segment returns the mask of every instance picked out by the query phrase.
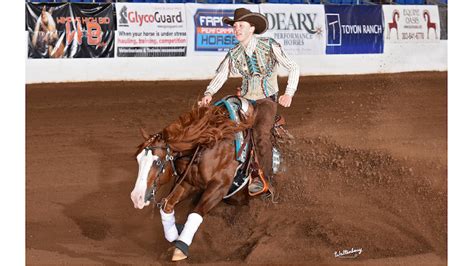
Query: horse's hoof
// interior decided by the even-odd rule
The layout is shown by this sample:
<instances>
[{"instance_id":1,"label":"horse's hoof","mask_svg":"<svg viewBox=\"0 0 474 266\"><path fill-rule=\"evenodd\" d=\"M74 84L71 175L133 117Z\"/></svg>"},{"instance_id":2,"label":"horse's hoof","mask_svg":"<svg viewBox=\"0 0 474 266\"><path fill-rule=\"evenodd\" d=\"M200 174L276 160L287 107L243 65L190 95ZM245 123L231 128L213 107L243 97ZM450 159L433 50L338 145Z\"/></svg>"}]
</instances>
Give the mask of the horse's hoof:
<instances>
[{"instance_id":1,"label":"horse's hoof","mask_svg":"<svg viewBox=\"0 0 474 266\"><path fill-rule=\"evenodd\" d=\"M172 259L172 261L180 261L186 259L187 257L180 249L176 248L175 248Z\"/></svg>"}]
</instances>

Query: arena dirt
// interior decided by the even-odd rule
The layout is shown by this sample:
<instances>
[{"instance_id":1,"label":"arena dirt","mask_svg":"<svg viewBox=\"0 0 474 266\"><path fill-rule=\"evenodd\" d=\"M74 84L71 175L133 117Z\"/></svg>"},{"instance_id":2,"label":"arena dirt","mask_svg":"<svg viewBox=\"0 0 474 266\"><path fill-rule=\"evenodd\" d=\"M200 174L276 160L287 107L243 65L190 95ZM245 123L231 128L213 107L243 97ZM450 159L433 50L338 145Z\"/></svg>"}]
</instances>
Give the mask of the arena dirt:
<instances>
[{"instance_id":1,"label":"arena dirt","mask_svg":"<svg viewBox=\"0 0 474 266\"><path fill-rule=\"evenodd\" d=\"M409 265L430 264L446 265L447 252L447 72L420 72L415 73L345 76L302 77L291 109L278 109L286 118L289 130L296 138L282 144L283 170L276 178L277 204L256 197L246 206L233 206L222 202L205 217L190 249L190 259L179 264L229 264L252 263L287 264L339 264L356 263L376 265L398 263ZM166 264L170 261L169 243L164 239L159 212L149 207L142 211L134 209L129 197L138 171L134 156L135 148L142 140L138 129L143 126L151 133L157 132L191 107L200 96L209 81L156 81L152 82L97 82L26 85L26 264ZM335 258L334 252L352 249L363 249L362 255L354 259ZM177 207L177 220L183 223L193 203L190 199ZM232 78L214 99L234 92L240 81ZM284 88L285 79L280 79L280 86Z\"/></svg>"}]
</instances>

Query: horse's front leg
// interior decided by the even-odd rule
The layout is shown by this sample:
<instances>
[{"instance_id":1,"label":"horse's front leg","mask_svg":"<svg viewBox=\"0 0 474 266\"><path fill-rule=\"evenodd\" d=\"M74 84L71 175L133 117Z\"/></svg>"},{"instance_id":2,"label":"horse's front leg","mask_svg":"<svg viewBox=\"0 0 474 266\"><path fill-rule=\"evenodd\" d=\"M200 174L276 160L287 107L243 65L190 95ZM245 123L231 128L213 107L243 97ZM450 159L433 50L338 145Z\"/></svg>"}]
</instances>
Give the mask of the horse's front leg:
<instances>
[{"instance_id":1,"label":"horse's front leg","mask_svg":"<svg viewBox=\"0 0 474 266\"><path fill-rule=\"evenodd\" d=\"M226 185L222 180L210 182L202 195L199 202L193 211L188 217L183 230L175 243L176 248L173 255L172 261L177 261L185 259L188 257L188 251L191 244L194 236L203 220L203 216L206 214L221 201L228 191L230 183Z\"/></svg>"},{"instance_id":2,"label":"horse's front leg","mask_svg":"<svg viewBox=\"0 0 474 266\"><path fill-rule=\"evenodd\" d=\"M183 182L183 183L177 186L175 191L164 207L160 209L160 211L164 232L165 237L169 242L173 242L178 239L180 233L177 226L175 221L175 217L174 206L179 202L187 198L191 193L194 189L187 182Z\"/></svg>"}]
</instances>

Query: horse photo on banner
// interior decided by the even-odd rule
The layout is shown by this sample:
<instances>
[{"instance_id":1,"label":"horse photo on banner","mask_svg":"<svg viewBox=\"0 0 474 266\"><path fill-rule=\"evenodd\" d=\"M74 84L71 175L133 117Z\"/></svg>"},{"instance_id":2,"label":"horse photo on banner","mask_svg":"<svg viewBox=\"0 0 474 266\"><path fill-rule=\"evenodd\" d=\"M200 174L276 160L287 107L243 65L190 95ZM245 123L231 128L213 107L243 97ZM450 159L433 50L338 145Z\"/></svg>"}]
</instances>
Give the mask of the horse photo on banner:
<instances>
[{"instance_id":1,"label":"horse photo on banner","mask_svg":"<svg viewBox=\"0 0 474 266\"><path fill-rule=\"evenodd\" d=\"M69 4L38 4L26 3L26 24L29 38L28 39L28 58L57 58L64 57L66 43L65 38L66 32L63 25L57 25L55 18L69 16L70 13Z\"/></svg>"},{"instance_id":2,"label":"horse photo on banner","mask_svg":"<svg viewBox=\"0 0 474 266\"><path fill-rule=\"evenodd\" d=\"M29 35L28 42L28 58L87 58L110 57L114 56L114 28L113 4L82 4L62 3L56 4L26 3L26 27Z\"/></svg>"}]
</instances>

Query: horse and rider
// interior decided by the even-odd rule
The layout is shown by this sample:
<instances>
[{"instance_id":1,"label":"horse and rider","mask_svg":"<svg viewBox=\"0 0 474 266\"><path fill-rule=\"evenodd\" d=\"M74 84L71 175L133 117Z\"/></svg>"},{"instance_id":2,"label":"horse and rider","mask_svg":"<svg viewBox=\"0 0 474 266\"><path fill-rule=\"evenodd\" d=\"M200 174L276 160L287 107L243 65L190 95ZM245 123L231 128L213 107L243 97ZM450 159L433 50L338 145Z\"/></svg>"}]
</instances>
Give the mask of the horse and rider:
<instances>
[{"instance_id":1,"label":"horse and rider","mask_svg":"<svg viewBox=\"0 0 474 266\"><path fill-rule=\"evenodd\" d=\"M245 152L247 159L253 158L258 174L252 174L248 183L248 194L257 195L268 192L274 173L273 168L273 155L272 132L274 128L278 104L289 108L299 80L299 66L287 56L278 42L271 38L255 36L268 30L268 21L264 15L242 8L234 10L234 18L224 17L223 22L233 27L235 36L239 43L228 52L217 69L216 74L205 91L197 106L160 132L151 136L142 130L145 141L138 147L137 156L139 172L131 197L135 207L141 209L150 204L150 195L154 195L156 189L174 179L175 183L171 193L159 203L165 238L174 244L175 248L172 260L177 261L188 258L189 246L205 215L227 195L231 186L236 182L234 178L245 165L248 170L250 165L235 159ZM223 85L231 73L242 75L242 86L238 89L239 101L244 108L244 119L237 121L229 119L229 110L222 106L211 105L212 97ZM195 192L202 192L200 199L183 226L176 223L174 213L175 205ZM278 96L277 65L285 67L289 73L287 85L283 95ZM236 148L235 134L245 131L245 140ZM251 149L245 149L246 145L250 145ZM238 193L233 196L238 197L243 193Z\"/></svg>"}]
</instances>

